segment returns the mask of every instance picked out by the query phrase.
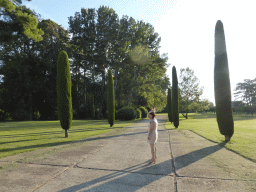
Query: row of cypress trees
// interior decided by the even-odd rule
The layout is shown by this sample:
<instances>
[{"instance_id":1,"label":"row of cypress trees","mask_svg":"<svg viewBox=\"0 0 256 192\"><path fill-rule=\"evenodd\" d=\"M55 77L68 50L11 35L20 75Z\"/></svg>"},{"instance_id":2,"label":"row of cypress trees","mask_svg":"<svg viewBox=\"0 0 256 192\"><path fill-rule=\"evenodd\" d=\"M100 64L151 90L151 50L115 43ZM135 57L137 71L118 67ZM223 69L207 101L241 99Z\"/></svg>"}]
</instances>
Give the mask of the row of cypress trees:
<instances>
[{"instance_id":1,"label":"row of cypress trees","mask_svg":"<svg viewBox=\"0 0 256 192\"><path fill-rule=\"evenodd\" d=\"M218 125L220 133L225 136L225 140L229 141L232 136L234 132L233 113L232 115L231 94L229 73L227 56L225 38L223 24L220 20L218 20L215 29L215 54L214 77L214 85L216 108L216 112ZM60 120L61 126L65 131L65 137L68 137L68 130L72 124L73 113L72 109L71 84L71 80L70 67L67 53L65 51L61 51L58 56L57 69L57 92L58 114ZM172 71L172 90L168 89L167 104L169 121L174 123L175 128L178 128L179 124L178 80L175 66L173 66ZM115 117L115 109L114 86L112 72L110 69L108 72L108 121L111 127L114 125Z\"/></svg>"},{"instance_id":2,"label":"row of cypress trees","mask_svg":"<svg viewBox=\"0 0 256 192\"><path fill-rule=\"evenodd\" d=\"M230 139L233 135L234 131L234 127L231 98L231 93L229 73L227 54L223 23L219 20L218 20L215 27L215 46L214 81L214 86L216 109L216 113L217 121L220 133L225 136L225 141L230 141ZM176 69L173 65L172 72L172 90L168 89L167 104L168 114L168 118L170 122L174 122L174 126L177 128L179 125L178 99L178 82L177 78Z\"/></svg>"}]
</instances>

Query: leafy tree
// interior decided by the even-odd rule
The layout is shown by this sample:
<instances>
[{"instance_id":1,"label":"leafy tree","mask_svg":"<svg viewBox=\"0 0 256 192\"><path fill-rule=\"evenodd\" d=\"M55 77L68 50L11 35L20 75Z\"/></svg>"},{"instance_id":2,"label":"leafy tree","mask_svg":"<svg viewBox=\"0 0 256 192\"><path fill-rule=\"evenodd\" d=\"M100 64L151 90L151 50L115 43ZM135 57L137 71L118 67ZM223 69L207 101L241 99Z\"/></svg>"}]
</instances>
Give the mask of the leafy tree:
<instances>
[{"instance_id":1,"label":"leafy tree","mask_svg":"<svg viewBox=\"0 0 256 192\"><path fill-rule=\"evenodd\" d=\"M231 99L231 94L229 74L228 63L226 48L225 38L223 24L220 20L218 20L215 27L215 55L214 78L214 84L215 96L216 110L217 120L220 132L223 135L225 135L225 141L229 141L232 136L234 132L234 127L232 110Z\"/></svg>"},{"instance_id":2,"label":"leafy tree","mask_svg":"<svg viewBox=\"0 0 256 192\"><path fill-rule=\"evenodd\" d=\"M9 16L12 20L12 23L1 20L0 23L0 35L1 37L0 42L6 42L10 41L13 37L13 32L22 33L28 37L35 41L39 41L43 40L42 34L43 36L44 32L42 29L38 29L38 23L37 19L32 12L33 11L27 11L28 9L24 6L18 6L14 5L13 2L17 2L19 3L16 5L19 5L23 2L19 1L18 1L1 0L0 4L0 8L3 8L3 11L1 11L1 15L5 16Z\"/></svg>"},{"instance_id":3,"label":"leafy tree","mask_svg":"<svg viewBox=\"0 0 256 192\"><path fill-rule=\"evenodd\" d=\"M67 53L65 51L61 51L59 54L57 66L58 66L57 77L57 95L58 111L58 115L60 120L61 126L65 131L65 137L68 137L68 130L71 128L73 115L72 105L71 90L71 84L70 67Z\"/></svg>"},{"instance_id":4,"label":"leafy tree","mask_svg":"<svg viewBox=\"0 0 256 192\"><path fill-rule=\"evenodd\" d=\"M176 70L176 68L177 67L173 66L172 71L172 108L173 120L175 128L178 128L179 124L179 103L178 82Z\"/></svg>"},{"instance_id":5,"label":"leafy tree","mask_svg":"<svg viewBox=\"0 0 256 192\"><path fill-rule=\"evenodd\" d=\"M172 93L170 88L168 88L167 103L168 117L169 121L172 123L173 122L172 115L172 99L171 95Z\"/></svg>"},{"instance_id":6,"label":"leafy tree","mask_svg":"<svg viewBox=\"0 0 256 192\"><path fill-rule=\"evenodd\" d=\"M199 101L197 106L196 111L198 111L203 112L203 111L207 112L212 108L214 107L213 103L211 102L207 99L203 99Z\"/></svg>"},{"instance_id":7,"label":"leafy tree","mask_svg":"<svg viewBox=\"0 0 256 192\"><path fill-rule=\"evenodd\" d=\"M112 73L114 78L115 76L116 77L118 68L118 60L116 50L122 48L117 43L118 32L119 24L119 20L118 16L114 10L113 9L106 6L100 6L97 12L96 34L95 53L96 54L95 59L97 65L95 66L98 73L101 73L101 75L103 90L105 92L106 75L105 73L106 69L110 69L114 72L116 73ZM103 116L106 112L107 106L106 98L102 98L103 101L102 106L103 112ZM114 87L114 91L116 90L116 86L117 78L116 78L115 78Z\"/></svg>"},{"instance_id":8,"label":"leafy tree","mask_svg":"<svg viewBox=\"0 0 256 192\"><path fill-rule=\"evenodd\" d=\"M9 25L0 25L0 27L6 26L1 32L8 31L8 34L15 34L6 42L2 42L0 58L3 62L3 66L0 71L3 78L3 82L0 86L0 91L1 97L0 104L5 112L15 112L19 107L24 108L31 115L38 111L41 115L40 119L53 119L57 107L56 92L56 84L51 83L56 81L58 53L62 50L66 51L70 59L70 64L72 75L71 79L73 84L72 95L72 103L74 104L75 110L79 114L80 106L84 104L87 92L93 93L90 100L94 100L95 109L100 108L106 115L107 103L107 91L105 87L107 80L105 71L111 69L113 72L115 96L117 99L118 108L134 104L141 105L151 108L155 107L160 111L166 104L166 94L165 90L168 88L169 78L165 75L168 58L166 54L160 56L159 51L159 44L161 40L159 36L154 30L153 26L142 21L136 21L131 17L125 16L120 20L114 10L108 7L102 6L96 11L93 9L81 9L81 13L76 13L74 17L70 17L69 21L72 37L69 42L68 32L55 23L49 20L39 20L38 28L44 29L43 40L37 42L23 33L23 27L18 23L12 12L4 12L6 19L4 22ZM21 10L38 18L34 12L21 6L15 9ZM89 91L89 84L97 85L97 89ZM136 59L136 51L139 51L140 55ZM31 78L23 78L27 76ZM99 90L98 86L102 86ZM20 102L23 98L24 102ZM97 96L100 95L101 99Z\"/></svg>"},{"instance_id":9,"label":"leafy tree","mask_svg":"<svg viewBox=\"0 0 256 192\"><path fill-rule=\"evenodd\" d=\"M180 75L179 79L180 79L179 85L181 98L183 101L183 102L185 105L181 110L185 112L186 115L183 116L187 119L188 118L189 106L193 102L199 102L199 98L203 93L203 87L199 87L199 82L198 78L194 75L194 72L191 68L190 70L187 66L186 70L185 68L181 68L180 71Z\"/></svg>"},{"instance_id":10,"label":"leafy tree","mask_svg":"<svg viewBox=\"0 0 256 192\"><path fill-rule=\"evenodd\" d=\"M112 72L110 69L108 72L108 93L107 97L109 98L107 98L108 104L108 121L111 127L114 125L115 119L115 101L114 88L114 84L113 79Z\"/></svg>"},{"instance_id":11,"label":"leafy tree","mask_svg":"<svg viewBox=\"0 0 256 192\"><path fill-rule=\"evenodd\" d=\"M236 93L234 93L237 100L238 99L239 99L248 105L252 105L256 104L256 78L251 80L249 79L245 79L243 83L238 83L236 86L236 90L235 88Z\"/></svg>"},{"instance_id":12,"label":"leafy tree","mask_svg":"<svg viewBox=\"0 0 256 192\"><path fill-rule=\"evenodd\" d=\"M256 113L256 105L244 105L241 110L242 111L248 114L251 114L253 116L254 113Z\"/></svg>"},{"instance_id":13,"label":"leafy tree","mask_svg":"<svg viewBox=\"0 0 256 192\"><path fill-rule=\"evenodd\" d=\"M72 73L75 73L74 80L74 84L77 90L74 94L74 104L76 111L79 111L82 102L82 95L85 97L88 85L88 83L95 83L94 77L95 75L94 58L93 58L95 50L95 38L96 33L95 28L95 9L86 9L82 8L80 13L76 12L74 17L69 17L69 22L70 32L73 36L70 43L71 44L70 49L70 54L74 61L72 67ZM93 91L90 95L91 100L93 100ZM85 76L89 71L92 76Z\"/></svg>"},{"instance_id":14,"label":"leafy tree","mask_svg":"<svg viewBox=\"0 0 256 192\"><path fill-rule=\"evenodd\" d=\"M4 78L4 80L1 84L2 89L1 98L3 99L1 103L2 108L10 113L14 113L20 107L28 112L31 120L33 114L39 111L41 115L40 119L57 119L56 109L57 105L56 94L56 84L52 84L52 82L56 82L57 70L57 52L61 49L65 49L65 44L67 44L68 40L67 38L68 34L65 30L55 23L49 20L44 20L39 22L39 26L44 29L45 33L43 36L43 41L37 42L33 41L23 34L18 34L7 43L2 43L2 47L0 57L3 63L0 73ZM24 104L19 103L23 98Z\"/></svg>"},{"instance_id":15,"label":"leafy tree","mask_svg":"<svg viewBox=\"0 0 256 192\"><path fill-rule=\"evenodd\" d=\"M23 1L21 0L11 0L15 5L20 6L21 5ZM29 2L33 0L27 0L25 1L29 1Z\"/></svg>"},{"instance_id":16,"label":"leafy tree","mask_svg":"<svg viewBox=\"0 0 256 192\"><path fill-rule=\"evenodd\" d=\"M121 20L122 22L122 28L120 28L120 34L126 34L125 38L121 38L126 40L129 36L129 42L127 39L127 44L123 43L125 45L130 44L129 49L125 52L128 54L121 54L124 56L122 62L121 69L118 74L117 80L118 80L117 86L118 106L120 106L120 98L126 98L126 102L122 102L128 107L131 103L137 102L137 98L141 97L145 98L147 104L150 108L154 107L161 111L161 109L165 107L166 103L166 93L165 91L168 87L169 79L165 77L166 67L167 66L166 62L168 59L167 55L160 56L158 50L160 39L157 33L155 33L153 27L149 24L141 21L136 23L136 21L132 18L123 17Z\"/></svg>"}]
</instances>

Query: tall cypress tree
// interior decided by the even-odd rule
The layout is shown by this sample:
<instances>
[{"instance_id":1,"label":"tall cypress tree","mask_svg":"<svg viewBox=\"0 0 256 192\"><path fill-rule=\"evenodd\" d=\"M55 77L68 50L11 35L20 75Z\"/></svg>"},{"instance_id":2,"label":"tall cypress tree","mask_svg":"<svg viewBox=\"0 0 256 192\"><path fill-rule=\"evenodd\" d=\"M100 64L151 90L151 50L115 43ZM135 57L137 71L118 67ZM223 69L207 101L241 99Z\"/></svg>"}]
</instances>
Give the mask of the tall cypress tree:
<instances>
[{"instance_id":1,"label":"tall cypress tree","mask_svg":"<svg viewBox=\"0 0 256 192\"><path fill-rule=\"evenodd\" d=\"M178 82L176 70L175 66L173 66L172 71L172 87L173 85L172 90L172 106L173 120L175 128L178 128L179 124L179 104L178 87Z\"/></svg>"},{"instance_id":2,"label":"tall cypress tree","mask_svg":"<svg viewBox=\"0 0 256 192\"><path fill-rule=\"evenodd\" d=\"M216 113L219 130L222 135L225 135L225 141L229 141L232 136L234 132L234 127L232 110L231 99L231 94L228 63L226 48L225 38L223 24L220 20L218 20L215 27L215 55L214 78L215 101L216 105Z\"/></svg>"},{"instance_id":3,"label":"tall cypress tree","mask_svg":"<svg viewBox=\"0 0 256 192\"><path fill-rule=\"evenodd\" d=\"M70 67L67 53L64 51L60 51L59 56L58 54L57 71L57 96L58 114L60 121L61 126L65 131L65 137L68 137L68 129L71 127L72 123L73 114L72 107L71 86L71 80Z\"/></svg>"},{"instance_id":4,"label":"tall cypress tree","mask_svg":"<svg viewBox=\"0 0 256 192\"><path fill-rule=\"evenodd\" d=\"M115 119L115 105L114 88L114 84L113 79L112 72L110 69L108 72L108 88L107 103L108 117L108 121L111 127L114 125Z\"/></svg>"},{"instance_id":5,"label":"tall cypress tree","mask_svg":"<svg viewBox=\"0 0 256 192\"><path fill-rule=\"evenodd\" d=\"M169 121L172 123L173 122L172 113L172 103L171 90L172 89L168 88L167 103L168 117Z\"/></svg>"}]
</instances>

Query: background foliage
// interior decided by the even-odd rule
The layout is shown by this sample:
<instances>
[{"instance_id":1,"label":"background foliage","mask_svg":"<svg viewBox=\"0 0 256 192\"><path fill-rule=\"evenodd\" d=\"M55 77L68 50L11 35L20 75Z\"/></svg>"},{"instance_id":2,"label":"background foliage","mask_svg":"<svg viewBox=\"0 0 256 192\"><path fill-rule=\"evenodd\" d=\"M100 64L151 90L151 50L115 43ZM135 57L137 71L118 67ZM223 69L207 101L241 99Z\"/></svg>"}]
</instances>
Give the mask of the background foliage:
<instances>
[{"instance_id":1,"label":"background foliage","mask_svg":"<svg viewBox=\"0 0 256 192\"><path fill-rule=\"evenodd\" d=\"M107 72L110 68L113 72L115 96L116 99L115 106L117 110L125 106L130 106L134 105L138 107L143 106L150 108L155 108L159 111L163 110L166 105L166 90L169 84L169 77L165 75L168 66L167 62L168 58L167 54L160 55L159 51L161 39L151 24L140 21L135 21L132 17L124 16L120 19L113 9L103 6L99 7L98 10L92 9L81 9L81 12L76 12L74 16L69 17L69 27L68 31L53 21L41 19L40 15L23 6L15 6L18 10L32 18L36 18L37 22L37 29L44 32L41 40L25 34L20 21L10 12L0 9L1 21L5 23L6 29L0 28L1 33L8 29L8 33L13 35L6 41L0 41L0 109L14 117L17 110L24 109L28 114L30 120L35 120L36 116L32 114L40 114L40 119L57 120L57 101L56 84L51 82L56 82L58 53L63 50L67 52L70 63L72 86L72 98L74 118L84 118L89 117L84 109L89 103L94 113L106 117L107 105L107 91L106 87L107 81Z\"/></svg>"}]
</instances>

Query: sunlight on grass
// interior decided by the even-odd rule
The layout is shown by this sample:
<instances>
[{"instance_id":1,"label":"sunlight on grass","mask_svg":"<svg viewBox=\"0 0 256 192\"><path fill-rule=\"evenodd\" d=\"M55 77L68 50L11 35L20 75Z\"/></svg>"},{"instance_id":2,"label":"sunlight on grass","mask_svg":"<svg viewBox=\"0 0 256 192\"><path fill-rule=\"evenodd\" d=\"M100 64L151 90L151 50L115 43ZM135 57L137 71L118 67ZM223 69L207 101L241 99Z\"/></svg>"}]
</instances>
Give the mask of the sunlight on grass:
<instances>
[{"instance_id":1,"label":"sunlight on grass","mask_svg":"<svg viewBox=\"0 0 256 192\"><path fill-rule=\"evenodd\" d=\"M226 144L225 147L243 156L256 162L256 116L246 115L240 115L234 114L234 133L231 139L231 141ZM207 139L217 143L220 143L225 140L224 136L220 134L217 123L216 118L216 114L204 113L205 114L196 113L188 114L188 119L185 119L180 113L180 121L178 129L182 129L189 130L197 134L202 136ZM165 126L168 129L176 129L167 119Z\"/></svg>"},{"instance_id":2,"label":"sunlight on grass","mask_svg":"<svg viewBox=\"0 0 256 192\"><path fill-rule=\"evenodd\" d=\"M107 120L73 120L72 125L69 131L69 137L65 138L64 130L61 127L59 121L36 121L14 122L0 122L0 158L34 150L47 147L54 146L62 144L87 138L92 136L97 135L128 126L135 122L139 121L138 119L131 121L122 121L116 120L114 126L110 127Z\"/></svg>"}]
</instances>

